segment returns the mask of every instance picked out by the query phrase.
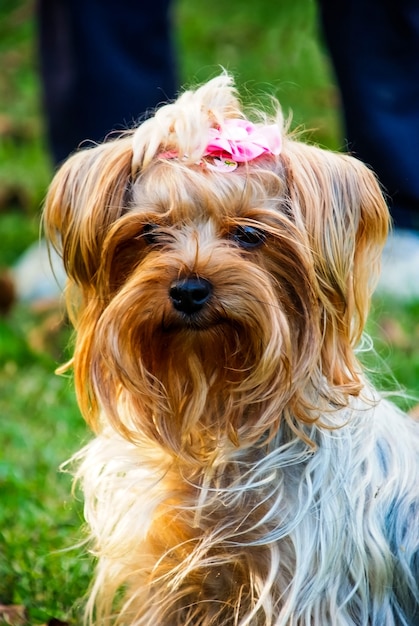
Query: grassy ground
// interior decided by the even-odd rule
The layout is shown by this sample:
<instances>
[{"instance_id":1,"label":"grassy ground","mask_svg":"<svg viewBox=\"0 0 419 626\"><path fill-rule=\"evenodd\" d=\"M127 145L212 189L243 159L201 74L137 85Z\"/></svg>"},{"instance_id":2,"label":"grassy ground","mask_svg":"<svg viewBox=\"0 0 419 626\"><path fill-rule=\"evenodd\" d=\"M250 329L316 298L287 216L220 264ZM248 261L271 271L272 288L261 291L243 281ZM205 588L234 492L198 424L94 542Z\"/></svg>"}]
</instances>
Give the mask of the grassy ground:
<instances>
[{"instance_id":1,"label":"grassy ground","mask_svg":"<svg viewBox=\"0 0 419 626\"><path fill-rule=\"evenodd\" d=\"M81 505L70 496L70 477L57 471L58 466L85 441L88 435L76 409L70 380L53 376L54 367L64 359L69 330L54 333L55 318L20 305L0 323L0 604L22 604L27 606L30 624L46 623L51 616L79 624L79 599L85 591L91 565L81 548L62 552L80 538ZM181 0L174 6L182 83L194 83L215 74L220 64L237 74L239 84L253 95L272 93L280 99L286 113L293 111L293 126L306 126L312 139L330 148L338 148L342 142L339 133L338 96L332 81L327 56L318 37L314 2L310 0L282 0L278 2L242 0L200 2ZM3 0L0 9L0 266L9 266L38 235L40 207L51 173L39 105L39 87L36 65L33 3L28 0ZM377 301L370 325L371 334L378 336L377 348L400 382L414 392L419 393L419 329L418 325L419 305L415 303L401 307L395 303ZM385 333L391 344L385 347Z\"/></svg>"}]
</instances>

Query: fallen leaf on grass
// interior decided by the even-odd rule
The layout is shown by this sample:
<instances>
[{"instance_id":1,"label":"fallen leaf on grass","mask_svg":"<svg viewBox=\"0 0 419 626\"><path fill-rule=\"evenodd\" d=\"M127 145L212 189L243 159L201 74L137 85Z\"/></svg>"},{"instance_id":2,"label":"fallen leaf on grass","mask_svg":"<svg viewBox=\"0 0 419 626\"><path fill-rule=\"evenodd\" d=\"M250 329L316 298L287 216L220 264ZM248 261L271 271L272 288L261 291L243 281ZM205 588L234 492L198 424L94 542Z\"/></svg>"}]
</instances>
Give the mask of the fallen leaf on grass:
<instances>
[{"instance_id":1,"label":"fallen leaf on grass","mask_svg":"<svg viewBox=\"0 0 419 626\"><path fill-rule=\"evenodd\" d=\"M4 605L0 604L0 626L28 626L29 623L26 608L22 605ZM56 618L50 618L47 623L41 626L70 626L69 622L62 621Z\"/></svg>"},{"instance_id":2,"label":"fallen leaf on grass","mask_svg":"<svg viewBox=\"0 0 419 626\"><path fill-rule=\"evenodd\" d=\"M23 626L27 624L27 615L25 607L21 605L0 605L0 624L5 624L9 626Z\"/></svg>"}]
</instances>

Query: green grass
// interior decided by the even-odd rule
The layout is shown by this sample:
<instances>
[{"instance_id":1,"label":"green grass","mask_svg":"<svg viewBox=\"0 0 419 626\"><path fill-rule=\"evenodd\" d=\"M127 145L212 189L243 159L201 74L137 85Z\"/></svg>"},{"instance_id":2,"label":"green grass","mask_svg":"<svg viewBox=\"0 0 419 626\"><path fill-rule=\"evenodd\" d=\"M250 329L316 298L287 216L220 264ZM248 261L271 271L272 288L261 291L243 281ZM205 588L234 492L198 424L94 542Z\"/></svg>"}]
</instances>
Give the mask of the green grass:
<instances>
[{"instance_id":1,"label":"green grass","mask_svg":"<svg viewBox=\"0 0 419 626\"><path fill-rule=\"evenodd\" d=\"M28 608L30 624L43 624L52 616L80 623L79 599L85 593L92 566L82 548L64 551L81 539L82 507L71 495L70 477L58 471L58 467L87 440L88 434L76 407L70 380L53 375L56 365L64 359L69 332L51 333L42 350L36 340L48 318L21 305L0 323L0 603L24 604ZM340 147L338 96L332 80L327 55L318 37L315 2L311 0L282 0L278 2L242 0L196 2L181 0L174 6L182 84L200 82L217 73L221 65L233 72L244 90L266 102L270 93L281 101L286 116L292 110L293 126L304 126L312 140L334 149ZM28 0L4 0L0 7L0 185L0 266L9 266L39 234L39 211L51 174L39 104L40 92L36 65L33 3ZM414 393L419 393L419 303L402 306L389 302L377 302L368 330L377 337L377 350L401 383ZM388 318L398 325L389 334L393 344L388 345L383 329Z\"/></svg>"},{"instance_id":2,"label":"green grass","mask_svg":"<svg viewBox=\"0 0 419 626\"><path fill-rule=\"evenodd\" d=\"M10 361L3 368L1 374L0 412L2 416L1 446L7 453L0 462L0 481L3 506L0 510L0 598L2 603L24 604L28 608L32 623L45 623L51 616L72 617L76 611L73 602L85 592L90 565L79 549L62 554L63 547L76 544L80 538L78 527L82 525L81 506L72 496L69 475L57 472L58 465L79 447L85 438L85 430L75 409L72 390L67 380L52 376L47 360L43 363L29 355L25 366L21 367Z\"/></svg>"},{"instance_id":3,"label":"green grass","mask_svg":"<svg viewBox=\"0 0 419 626\"><path fill-rule=\"evenodd\" d=\"M419 392L419 301L413 301L402 304L396 301L384 300L377 298L373 302L372 310L367 327L367 331L374 341L374 347L379 358L368 357L366 364L371 366L374 374L373 378L379 388L390 391L401 392L401 396L394 401L407 411L418 404Z\"/></svg>"}]
</instances>

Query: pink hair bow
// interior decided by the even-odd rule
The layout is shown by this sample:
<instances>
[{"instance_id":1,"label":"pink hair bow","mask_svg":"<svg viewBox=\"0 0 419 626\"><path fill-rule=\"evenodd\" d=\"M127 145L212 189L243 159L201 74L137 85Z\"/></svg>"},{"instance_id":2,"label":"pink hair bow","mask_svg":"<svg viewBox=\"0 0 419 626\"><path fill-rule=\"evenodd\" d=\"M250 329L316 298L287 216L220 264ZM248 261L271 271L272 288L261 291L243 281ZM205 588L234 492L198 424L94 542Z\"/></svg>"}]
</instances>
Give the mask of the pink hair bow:
<instances>
[{"instance_id":1,"label":"pink hair bow","mask_svg":"<svg viewBox=\"0 0 419 626\"><path fill-rule=\"evenodd\" d=\"M258 126L246 120L235 118L225 120L220 128L209 128L209 139L203 157L211 157L211 161L204 160L206 165L209 169L225 172L235 171L239 163L244 163L255 159L263 154L280 155L282 145L280 128L275 124L262 126ZM175 151L167 151L158 156L164 159L177 159L179 154ZM200 164L205 163L201 160Z\"/></svg>"},{"instance_id":2,"label":"pink hair bow","mask_svg":"<svg viewBox=\"0 0 419 626\"><path fill-rule=\"evenodd\" d=\"M225 120L221 128L211 128L209 131L209 141L204 156L212 156L216 158L228 158L237 163L250 161L264 154L278 155L281 150L281 134L278 126L274 124L263 126L257 126L246 120L236 118Z\"/></svg>"}]
</instances>

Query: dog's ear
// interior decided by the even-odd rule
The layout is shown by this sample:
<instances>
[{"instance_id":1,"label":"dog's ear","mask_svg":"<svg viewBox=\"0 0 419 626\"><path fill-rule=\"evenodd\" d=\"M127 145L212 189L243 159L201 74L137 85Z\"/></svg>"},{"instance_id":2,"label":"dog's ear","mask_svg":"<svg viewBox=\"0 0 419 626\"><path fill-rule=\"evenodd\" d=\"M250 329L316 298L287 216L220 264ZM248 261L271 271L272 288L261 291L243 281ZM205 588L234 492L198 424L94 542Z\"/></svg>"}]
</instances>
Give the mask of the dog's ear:
<instances>
[{"instance_id":1,"label":"dog's ear","mask_svg":"<svg viewBox=\"0 0 419 626\"><path fill-rule=\"evenodd\" d=\"M283 161L285 166L289 200L290 215L298 227L304 231L312 255L317 284L318 297L323 309L323 330L324 342L322 358L326 376L336 384L346 386L356 382L358 369L353 356L353 350L360 340L369 310L371 296L379 277L381 254L389 228L389 212L377 179L368 167L353 157L324 150L297 142L288 140L284 148Z\"/></svg>"},{"instance_id":2,"label":"dog's ear","mask_svg":"<svg viewBox=\"0 0 419 626\"><path fill-rule=\"evenodd\" d=\"M44 226L47 237L62 256L65 268L70 280L84 290L94 285L95 277L100 262L102 245L110 226L123 214L126 208L130 184L132 155L131 138L127 136L95 147L77 152L64 163L55 175L46 198L44 213Z\"/></svg>"}]
</instances>

